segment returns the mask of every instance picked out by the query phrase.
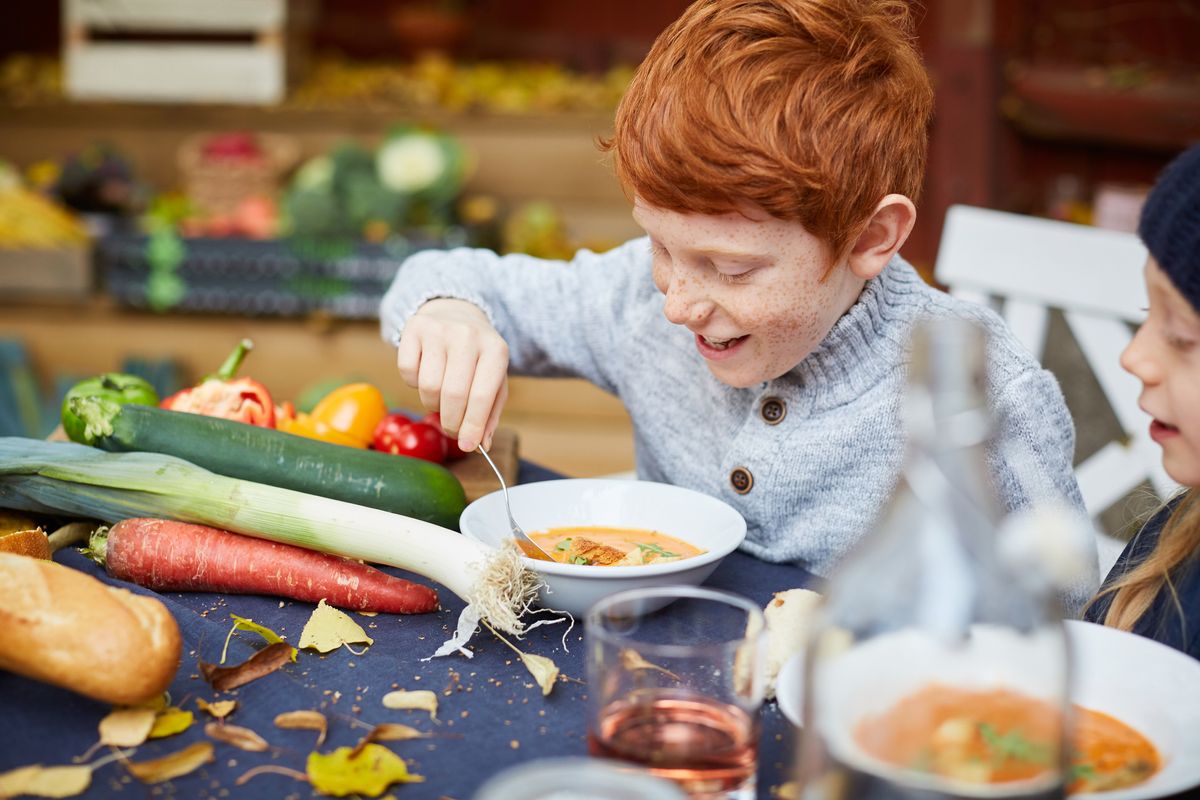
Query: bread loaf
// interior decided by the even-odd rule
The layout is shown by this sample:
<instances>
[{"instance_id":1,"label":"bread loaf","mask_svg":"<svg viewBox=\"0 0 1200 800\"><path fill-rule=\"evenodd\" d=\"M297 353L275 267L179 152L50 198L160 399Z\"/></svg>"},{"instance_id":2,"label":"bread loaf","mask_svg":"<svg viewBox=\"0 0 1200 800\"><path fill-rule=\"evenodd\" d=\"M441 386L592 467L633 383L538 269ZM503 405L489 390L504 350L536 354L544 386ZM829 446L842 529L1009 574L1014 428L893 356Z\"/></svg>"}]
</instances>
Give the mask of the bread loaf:
<instances>
[{"instance_id":1,"label":"bread loaf","mask_svg":"<svg viewBox=\"0 0 1200 800\"><path fill-rule=\"evenodd\" d=\"M775 593L763 611L768 637L768 648L766 668L766 696L774 699L777 680L781 667L794 655L803 650L811 625L812 617L822 597L817 593L806 589L792 589Z\"/></svg>"},{"instance_id":2,"label":"bread loaf","mask_svg":"<svg viewBox=\"0 0 1200 800\"><path fill-rule=\"evenodd\" d=\"M104 702L123 705L141 702L168 689L179 664L182 640L176 623L162 602L107 585L92 576L53 562L0 552L0 668L62 687Z\"/></svg>"}]
</instances>

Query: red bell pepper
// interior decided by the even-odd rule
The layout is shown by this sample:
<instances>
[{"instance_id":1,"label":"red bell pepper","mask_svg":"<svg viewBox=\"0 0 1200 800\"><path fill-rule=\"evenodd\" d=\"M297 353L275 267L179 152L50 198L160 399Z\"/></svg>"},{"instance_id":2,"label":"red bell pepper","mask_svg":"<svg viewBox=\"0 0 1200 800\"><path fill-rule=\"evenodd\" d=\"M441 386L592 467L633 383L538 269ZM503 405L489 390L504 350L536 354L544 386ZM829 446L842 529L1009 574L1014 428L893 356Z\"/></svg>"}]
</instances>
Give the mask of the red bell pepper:
<instances>
[{"instance_id":1,"label":"red bell pepper","mask_svg":"<svg viewBox=\"0 0 1200 800\"><path fill-rule=\"evenodd\" d=\"M421 422L414 422L402 414L395 413L385 416L376 426L372 439L372 447L378 451L418 458L437 463L445 463L447 455L447 439L437 427Z\"/></svg>"},{"instance_id":2,"label":"red bell pepper","mask_svg":"<svg viewBox=\"0 0 1200 800\"><path fill-rule=\"evenodd\" d=\"M236 377L237 372L246 355L253 345L250 340L243 338L215 374L208 376L197 386L179 391L160 402L160 408L229 419L268 428L275 427L275 404L268 390L258 381L245 377Z\"/></svg>"}]
</instances>

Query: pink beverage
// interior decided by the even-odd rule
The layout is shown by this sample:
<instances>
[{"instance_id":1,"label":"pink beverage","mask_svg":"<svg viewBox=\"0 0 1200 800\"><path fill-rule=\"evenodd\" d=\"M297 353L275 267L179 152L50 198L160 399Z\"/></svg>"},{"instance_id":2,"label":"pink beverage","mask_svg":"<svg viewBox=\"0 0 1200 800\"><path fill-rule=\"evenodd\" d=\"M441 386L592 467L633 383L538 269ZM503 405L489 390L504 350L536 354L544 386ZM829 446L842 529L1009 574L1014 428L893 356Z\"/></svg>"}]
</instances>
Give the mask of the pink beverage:
<instances>
[{"instance_id":1,"label":"pink beverage","mask_svg":"<svg viewBox=\"0 0 1200 800\"><path fill-rule=\"evenodd\" d=\"M754 798L759 732L758 717L738 708L686 690L663 689L650 692L639 692L605 706L600 713L595 728L589 732L589 750L592 755L634 763L645 767L654 775L675 781L693 798Z\"/></svg>"}]
</instances>

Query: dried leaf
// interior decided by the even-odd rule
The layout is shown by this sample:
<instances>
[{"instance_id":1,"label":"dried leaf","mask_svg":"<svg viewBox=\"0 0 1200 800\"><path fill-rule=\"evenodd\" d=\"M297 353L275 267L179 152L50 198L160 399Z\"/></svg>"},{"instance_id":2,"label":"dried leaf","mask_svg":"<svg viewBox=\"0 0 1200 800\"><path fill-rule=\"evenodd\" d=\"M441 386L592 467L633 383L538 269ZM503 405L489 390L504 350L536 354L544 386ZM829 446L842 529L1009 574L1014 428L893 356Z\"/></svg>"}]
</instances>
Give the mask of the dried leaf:
<instances>
[{"instance_id":1,"label":"dried leaf","mask_svg":"<svg viewBox=\"0 0 1200 800\"><path fill-rule=\"evenodd\" d=\"M284 643L284 639L272 630L249 619L231 613L230 617L235 621L227 635L219 664L224 664L230 639L236 630L246 630L258 634L269 644ZM293 650L291 661L296 662L298 654Z\"/></svg>"},{"instance_id":2,"label":"dried leaf","mask_svg":"<svg viewBox=\"0 0 1200 800\"><path fill-rule=\"evenodd\" d=\"M383 723L373 727L353 749L350 758L356 757L369 743L383 741L402 741L420 738L428 738L428 734L406 725L391 723Z\"/></svg>"},{"instance_id":3,"label":"dried leaf","mask_svg":"<svg viewBox=\"0 0 1200 800\"><path fill-rule=\"evenodd\" d=\"M237 700L229 700L209 702L199 698L196 701L199 708L217 719L223 719L233 712L236 708L237 704Z\"/></svg>"},{"instance_id":4,"label":"dried leaf","mask_svg":"<svg viewBox=\"0 0 1200 800\"><path fill-rule=\"evenodd\" d=\"M668 676L677 681L681 680L678 675L662 667L652 663L644 659L641 654L631 649L625 649L620 652L619 656L622 667L628 671L632 671L645 669L658 671Z\"/></svg>"},{"instance_id":5,"label":"dried leaf","mask_svg":"<svg viewBox=\"0 0 1200 800\"><path fill-rule=\"evenodd\" d=\"M156 709L144 708L119 708L112 711L99 722L100 744L118 747L136 747L145 742L152 731L157 714Z\"/></svg>"},{"instance_id":6,"label":"dried leaf","mask_svg":"<svg viewBox=\"0 0 1200 800\"><path fill-rule=\"evenodd\" d=\"M326 717L318 711L312 710L299 710L295 711L282 713L276 716L274 720L275 725L284 729L306 729L320 731L315 745L320 746L325 740L328 725Z\"/></svg>"},{"instance_id":7,"label":"dried leaf","mask_svg":"<svg viewBox=\"0 0 1200 800\"><path fill-rule=\"evenodd\" d=\"M255 777L262 774L277 774L292 778L299 781L308 782L309 780L307 774L296 770L276 765L265 764L255 767L244 773L236 779L235 785L239 786L243 785Z\"/></svg>"},{"instance_id":8,"label":"dried leaf","mask_svg":"<svg viewBox=\"0 0 1200 800\"><path fill-rule=\"evenodd\" d=\"M352 749L348 747L339 748L328 754L313 752L308 757L306 769L310 782L321 793L340 797L355 794L379 797L392 783L412 783L425 781L422 776L410 774L404 761L389 749L377 744L368 744L361 752L352 757Z\"/></svg>"},{"instance_id":9,"label":"dried leaf","mask_svg":"<svg viewBox=\"0 0 1200 800\"><path fill-rule=\"evenodd\" d=\"M302 632L299 644L299 648L311 648L325 654L337 649L344 644L355 644L364 643L369 645L374 642L359 625L343 612L328 605L323 598L311 615Z\"/></svg>"},{"instance_id":10,"label":"dried leaf","mask_svg":"<svg viewBox=\"0 0 1200 800\"><path fill-rule=\"evenodd\" d=\"M406 725L394 723L383 723L375 726L366 738L372 741L401 741L419 738L427 738L429 734Z\"/></svg>"},{"instance_id":11,"label":"dried leaf","mask_svg":"<svg viewBox=\"0 0 1200 800\"><path fill-rule=\"evenodd\" d=\"M534 654L521 653L521 659L524 665L534 677L541 689L544 696L548 696L556 683L559 671L555 663L549 658Z\"/></svg>"},{"instance_id":12,"label":"dried leaf","mask_svg":"<svg viewBox=\"0 0 1200 800\"><path fill-rule=\"evenodd\" d=\"M131 774L143 782L153 784L176 778L190 773L204 764L212 762L214 747L210 742L197 742L179 751L160 758L139 762L127 762L126 766Z\"/></svg>"},{"instance_id":13,"label":"dried leaf","mask_svg":"<svg viewBox=\"0 0 1200 800\"><path fill-rule=\"evenodd\" d=\"M381 700L385 708L400 710L424 710L429 712L432 720L437 721L437 697L433 691L425 690L408 691L403 689L386 693Z\"/></svg>"},{"instance_id":14,"label":"dried leaf","mask_svg":"<svg viewBox=\"0 0 1200 800\"><path fill-rule=\"evenodd\" d=\"M217 691L227 691L246 684L277 670L290 660L294 649L291 645L282 642L269 645L241 664L233 667L222 667L217 665L201 662L199 666L204 679Z\"/></svg>"},{"instance_id":15,"label":"dried leaf","mask_svg":"<svg viewBox=\"0 0 1200 800\"><path fill-rule=\"evenodd\" d=\"M213 722L209 722L205 726L204 731L209 737L246 751L261 752L268 750L270 746L261 736L251 729L239 726Z\"/></svg>"},{"instance_id":16,"label":"dried leaf","mask_svg":"<svg viewBox=\"0 0 1200 800\"><path fill-rule=\"evenodd\" d=\"M771 797L777 800L801 800L803 794L798 782L789 781L779 785L771 787L770 791Z\"/></svg>"},{"instance_id":17,"label":"dried leaf","mask_svg":"<svg viewBox=\"0 0 1200 800\"><path fill-rule=\"evenodd\" d=\"M92 770L88 765L44 767L40 765L32 765L0 773L0 797L13 797L24 795L48 798L64 798L73 797L86 791L90 786Z\"/></svg>"},{"instance_id":18,"label":"dried leaf","mask_svg":"<svg viewBox=\"0 0 1200 800\"><path fill-rule=\"evenodd\" d=\"M189 728L194 720L194 713L172 706L159 711L154 719L153 726L149 734L148 739L161 738L179 733Z\"/></svg>"},{"instance_id":19,"label":"dried leaf","mask_svg":"<svg viewBox=\"0 0 1200 800\"><path fill-rule=\"evenodd\" d=\"M507 646L515 652L521 659L523 664L534 677L541 689L544 696L550 695L558 676L559 671L555 663L547 657L531 654L526 654L510 642L492 627L488 625L489 630Z\"/></svg>"},{"instance_id":20,"label":"dried leaf","mask_svg":"<svg viewBox=\"0 0 1200 800\"><path fill-rule=\"evenodd\" d=\"M131 707L136 708L141 708L150 709L156 712L160 712L167 708L171 702L168 694L163 692Z\"/></svg>"}]
</instances>

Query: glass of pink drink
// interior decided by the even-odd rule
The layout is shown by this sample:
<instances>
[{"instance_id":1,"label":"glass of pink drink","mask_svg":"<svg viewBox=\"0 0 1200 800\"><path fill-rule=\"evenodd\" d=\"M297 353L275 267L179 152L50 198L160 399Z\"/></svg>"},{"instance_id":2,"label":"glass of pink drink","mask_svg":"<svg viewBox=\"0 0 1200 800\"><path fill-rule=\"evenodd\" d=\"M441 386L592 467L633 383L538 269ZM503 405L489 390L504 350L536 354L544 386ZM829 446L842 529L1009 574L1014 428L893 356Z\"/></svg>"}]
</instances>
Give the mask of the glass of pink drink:
<instances>
[{"instance_id":1,"label":"glass of pink drink","mask_svg":"<svg viewBox=\"0 0 1200 800\"><path fill-rule=\"evenodd\" d=\"M695 587L677 586L630 590L603 599L590 609L586 618L586 659L589 690L589 749L592 755L638 764L658 776L674 781L693 798L707 800L750 800L755 797L760 727L759 713L763 697L766 648L762 611L752 602L734 594Z\"/></svg>"}]
</instances>

